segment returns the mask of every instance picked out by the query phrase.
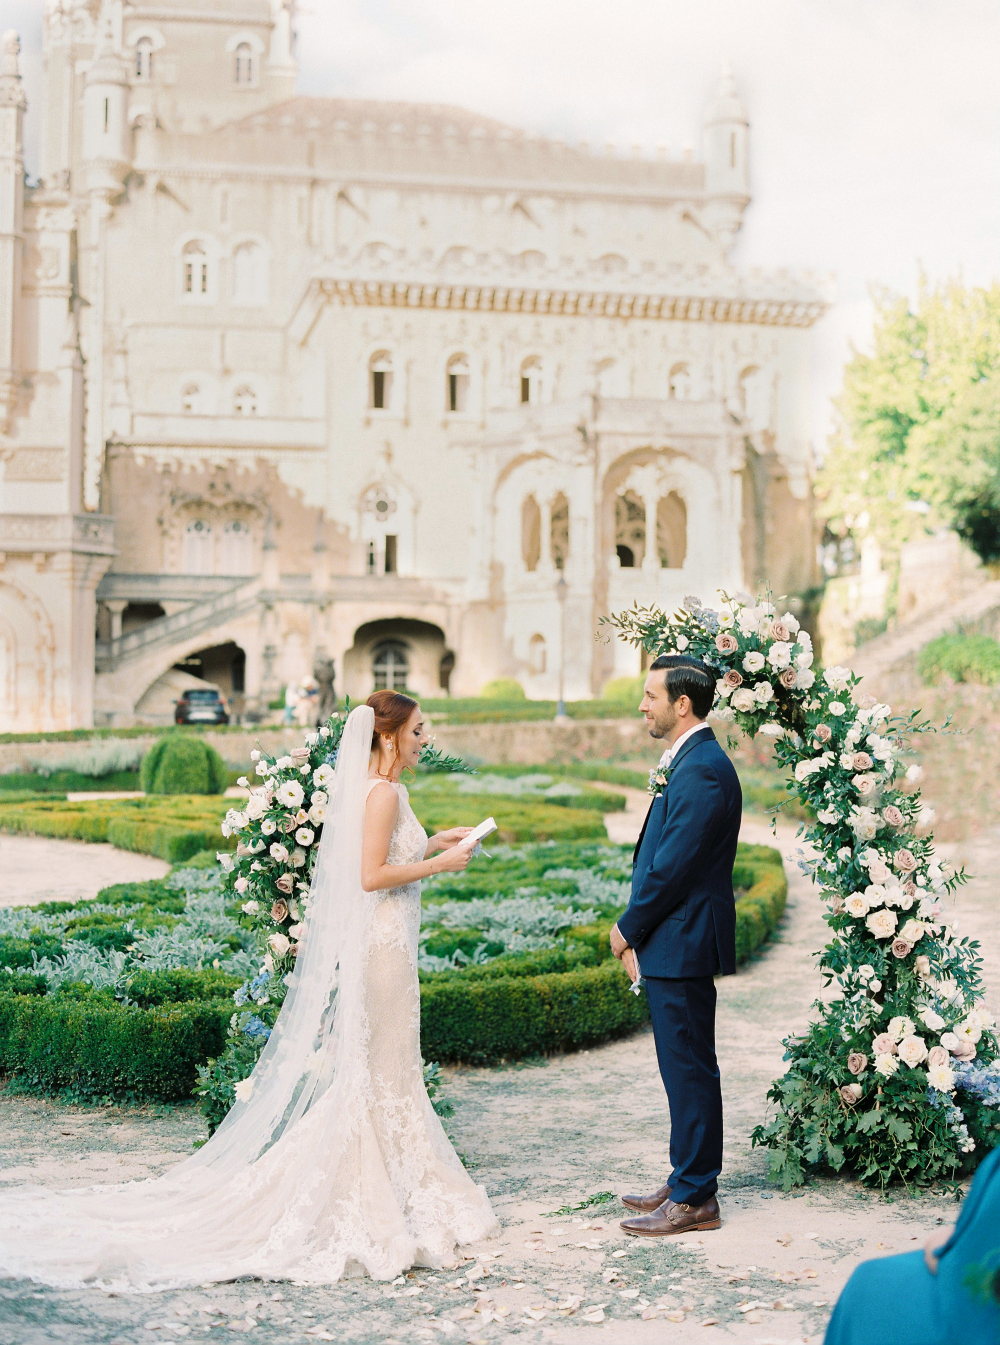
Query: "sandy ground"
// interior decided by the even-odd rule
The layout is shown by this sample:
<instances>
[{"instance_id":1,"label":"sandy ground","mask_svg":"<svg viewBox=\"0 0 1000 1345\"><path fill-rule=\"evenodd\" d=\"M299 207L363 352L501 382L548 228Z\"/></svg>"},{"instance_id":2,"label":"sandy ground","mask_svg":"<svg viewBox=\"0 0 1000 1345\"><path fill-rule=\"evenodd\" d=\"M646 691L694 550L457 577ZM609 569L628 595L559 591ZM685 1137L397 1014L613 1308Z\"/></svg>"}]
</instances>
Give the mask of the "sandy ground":
<instances>
[{"instance_id":1,"label":"sandy ground","mask_svg":"<svg viewBox=\"0 0 1000 1345\"><path fill-rule=\"evenodd\" d=\"M75 901L94 897L104 886L131 881L144 881L164 877L170 871L170 864L155 857L124 851L110 845L0 833L0 906L28 905L51 900Z\"/></svg>"},{"instance_id":2,"label":"sandy ground","mask_svg":"<svg viewBox=\"0 0 1000 1345\"><path fill-rule=\"evenodd\" d=\"M789 911L776 937L738 976L719 981L719 1046L727 1119L726 1162L721 1185L724 1227L704 1235L649 1243L624 1238L616 1222L626 1212L614 1201L561 1217L555 1211L599 1193L657 1187L665 1176L669 1126L649 1031L591 1051L499 1069L462 1069L445 1072L457 1110L449 1129L477 1179L487 1186L504 1227L498 1240L470 1250L462 1272L416 1272L397 1286L358 1281L322 1289L250 1282L140 1298L0 1282L0 1345L113 1345L233 1331L264 1342L324 1340L397 1343L440 1338L459 1343L604 1341L608 1345L721 1340L769 1345L820 1340L831 1304L860 1259L918 1248L929 1233L954 1220L956 1205L946 1194L878 1198L850 1180L822 1180L787 1196L768 1183L765 1156L749 1147L749 1131L763 1117L766 1086L781 1069L781 1036L805 1026L818 985L812 953L824 940L817 901L793 862L798 842L791 828L779 834L790 878ZM0 1183L31 1181L67 1186L153 1175L186 1153L203 1128L193 1106L88 1110L7 1095L0 1121ZM990 1009L1000 1010L1000 962L990 870L1000 850L1000 831L961 848L980 876L959 895L964 931L984 940ZM627 814L611 820L620 840L634 834L645 800L637 791ZM747 819L744 838L775 843L765 822Z\"/></svg>"}]
</instances>

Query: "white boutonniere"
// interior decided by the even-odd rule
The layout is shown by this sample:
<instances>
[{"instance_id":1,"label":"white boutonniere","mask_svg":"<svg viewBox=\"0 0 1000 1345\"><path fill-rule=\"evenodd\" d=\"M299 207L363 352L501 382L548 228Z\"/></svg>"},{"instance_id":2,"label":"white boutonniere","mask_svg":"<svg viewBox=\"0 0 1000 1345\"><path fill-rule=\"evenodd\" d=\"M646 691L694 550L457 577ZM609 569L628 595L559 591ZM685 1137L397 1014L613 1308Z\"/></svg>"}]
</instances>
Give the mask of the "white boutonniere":
<instances>
[{"instance_id":1,"label":"white boutonniere","mask_svg":"<svg viewBox=\"0 0 1000 1345\"><path fill-rule=\"evenodd\" d=\"M672 766L657 766L650 771L649 776L648 793L654 799L665 790L672 771Z\"/></svg>"}]
</instances>

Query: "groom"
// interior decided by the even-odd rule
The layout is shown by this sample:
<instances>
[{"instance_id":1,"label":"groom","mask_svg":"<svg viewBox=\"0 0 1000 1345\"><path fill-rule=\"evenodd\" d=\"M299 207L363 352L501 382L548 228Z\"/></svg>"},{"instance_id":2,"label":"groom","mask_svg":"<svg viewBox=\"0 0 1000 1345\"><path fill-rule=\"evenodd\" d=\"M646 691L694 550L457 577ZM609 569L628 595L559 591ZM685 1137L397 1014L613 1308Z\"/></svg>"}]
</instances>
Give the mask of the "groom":
<instances>
[{"instance_id":1,"label":"groom","mask_svg":"<svg viewBox=\"0 0 1000 1345\"><path fill-rule=\"evenodd\" d=\"M686 655L664 655L650 664L641 705L652 737L668 742L658 770L667 774L667 784L651 804L635 850L631 897L626 911L611 932L611 948L634 980L642 974L650 1010L658 1063L669 1103L671 1172L666 1184L650 1195L625 1195L622 1203L643 1213L620 1224L628 1234L656 1237L717 1228L721 1225L716 1182L722 1166L723 1124L720 1078L715 1052L715 975L735 973L735 906L732 878L743 801L736 772L705 721L713 702L716 678L709 666Z\"/></svg>"}]
</instances>

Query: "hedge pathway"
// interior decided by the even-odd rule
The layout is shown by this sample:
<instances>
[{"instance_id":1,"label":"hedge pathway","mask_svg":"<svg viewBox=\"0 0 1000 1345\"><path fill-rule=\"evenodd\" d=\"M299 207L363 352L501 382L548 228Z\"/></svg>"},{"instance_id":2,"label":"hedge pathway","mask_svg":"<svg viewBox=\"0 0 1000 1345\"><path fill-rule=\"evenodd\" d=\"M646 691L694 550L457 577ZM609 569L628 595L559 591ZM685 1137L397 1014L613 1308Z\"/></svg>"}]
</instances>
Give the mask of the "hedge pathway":
<instances>
[{"instance_id":1,"label":"hedge pathway","mask_svg":"<svg viewBox=\"0 0 1000 1345\"><path fill-rule=\"evenodd\" d=\"M724 1227L716 1233L652 1244L625 1240L616 1229L622 1209L614 1203L573 1216L549 1217L557 1208L597 1193L657 1183L664 1177L668 1127L649 1031L593 1051L502 1069L462 1069L445 1072L457 1112L450 1125L457 1145L492 1195L505 1228L500 1238L477 1249L493 1259L469 1259L462 1274L418 1272L396 1287L355 1280L329 1289L243 1283L134 1299L0 1283L0 1345L117 1345L205 1335L267 1342L329 1340L404 1345L423 1340L634 1345L695 1341L819 1342L832 1301L858 1259L916 1248L935 1227L955 1219L955 1203L942 1193L884 1201L848 1180L823 1180L787 1197L767 1182L765 1157L749 1149L746 1136L760 1117L766 1085L781 1066L780 1035L805 1027L816 984L810 957L824 931L810 887L790 862L789 909L778 936L738 975L720 982L719 1044L726 1100L728 1142L722 1188ZM0 1115L0 1180L75 1185L156 1174L185 1153L202 1128L193 1106L87 1112L35 1099L6 1097ZM986 944L990 1010L1000 1010L1000 972L991 871L1000 858L1000 830L950 856L967 859L981 876L960 893L964 930ZM761 821L746 821L743 839L766 843L770 829ZM780 830L779 843L787 857L797 849L793 830ZM605 1304L603 1325L582 1321L584 1309ZM643 1320L636 1306L665 1304L656 1318Z\"/></svg>"},{"instance_id":2,"label":"hedge pathway","mask_svg":"<svg viewBox=\"0 0 1000 1345\"><path fill-rule=\"evenodd\" d=\"M78 841L0 833L0 906L19 906L54 900L75 901L93 898L104 887L123 882L152 880L164 877L172 867L166 862L153 856L121 850L109 844L89 844Z\"/></svg>"}]
</instances>

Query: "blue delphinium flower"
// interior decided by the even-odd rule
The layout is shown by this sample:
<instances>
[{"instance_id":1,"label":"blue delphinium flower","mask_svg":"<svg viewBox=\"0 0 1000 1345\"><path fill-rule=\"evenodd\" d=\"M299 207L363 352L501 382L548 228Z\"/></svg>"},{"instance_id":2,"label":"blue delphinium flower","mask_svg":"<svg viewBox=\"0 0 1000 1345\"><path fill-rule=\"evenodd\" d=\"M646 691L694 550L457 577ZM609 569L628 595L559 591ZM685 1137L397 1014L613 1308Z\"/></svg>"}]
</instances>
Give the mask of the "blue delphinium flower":
<instances>
[{"instance_id":1,"label":"blue delphinium flower","mask_svg":"<svg viewBox=\"0 0 1000 1345\"><path fill-rule=\"evenodd\" d=\"M253 1015L243 1028L244 1033L249 1039L262 1038L265 1042L269 1037L272 1030L257 1017Z\"/></svg>"}]
</instances>

